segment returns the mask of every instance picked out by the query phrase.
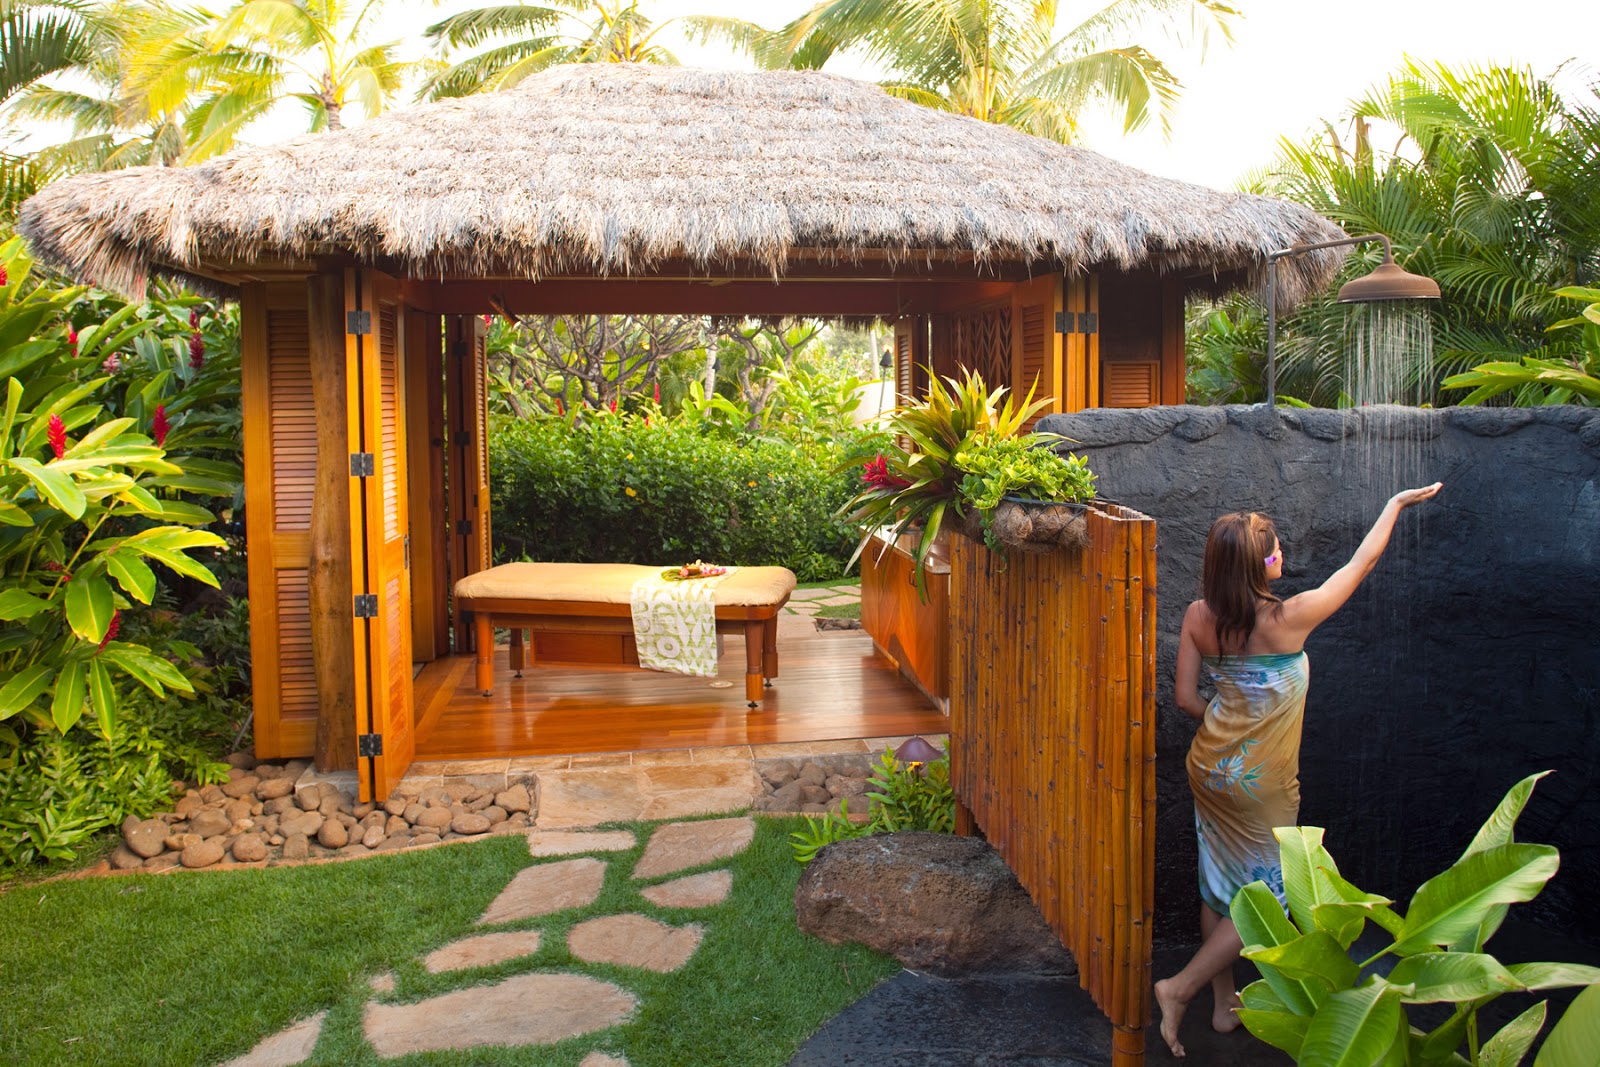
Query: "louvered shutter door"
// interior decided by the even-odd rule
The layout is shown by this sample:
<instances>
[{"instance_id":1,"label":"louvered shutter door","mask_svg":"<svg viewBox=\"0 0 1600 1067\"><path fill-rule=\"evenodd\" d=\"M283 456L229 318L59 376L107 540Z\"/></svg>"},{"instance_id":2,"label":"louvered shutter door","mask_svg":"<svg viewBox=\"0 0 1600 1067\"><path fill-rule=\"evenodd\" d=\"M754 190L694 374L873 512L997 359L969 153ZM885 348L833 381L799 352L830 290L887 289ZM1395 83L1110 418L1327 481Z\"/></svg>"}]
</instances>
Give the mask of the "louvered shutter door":
<instances>
[{"instance_id":1,"label":"louvered shutter door","mask_svg":"<svg viewBox=\"0 0 1600 1067\"><path fill-rule=\"evenodd\" d=\"M310 512L315 481L317 437L310 373L309 325L305 284L249 284L241 290L241 378L249 589L252 621L251 642L255 750L260 759L308 756L314 749L318 700L312 657L308 585Z\"/></svg>"},{"instance_id":2,"label":"louvered shutter door","mask_svg":"<svg viewBox=\"0 0 1600 1067\"><path fill-rule=\"evenodd\" d=\"M1061 310L1062 279L1052 273L1018 285L1014 291L1013 312L1014 376L1010 383L1016 402L1020 405L1032 389L1034 400L1052 397L1052 402L1026 423L1028 431L1044 414L1077 409L1069 406L1072 396L1072 385L1063 378L1062 336L1056 332L1056 314Z\"/></svg>"},{"instance_id":3,"label":"louvered shutter door","mask_svg":"<svg viewBox=\"0 0 1600 1067\"><path fill-rule=\"evenodd\" d=\"M412 762L415 746L413 714L404 375L403 308L395 279L370 271L360 273L360 309L370 312L371 333L346 339L356 350L360 374L352 375L350 393L360 412L352 421L352 450L372 454L372 475L354 479L352 529L353 575L356 594L376 598L375 615L355 620L357 656L357 734L380 737L381 752L358 759L360 800L384 800Z\"/></svg>"}]
</instances>

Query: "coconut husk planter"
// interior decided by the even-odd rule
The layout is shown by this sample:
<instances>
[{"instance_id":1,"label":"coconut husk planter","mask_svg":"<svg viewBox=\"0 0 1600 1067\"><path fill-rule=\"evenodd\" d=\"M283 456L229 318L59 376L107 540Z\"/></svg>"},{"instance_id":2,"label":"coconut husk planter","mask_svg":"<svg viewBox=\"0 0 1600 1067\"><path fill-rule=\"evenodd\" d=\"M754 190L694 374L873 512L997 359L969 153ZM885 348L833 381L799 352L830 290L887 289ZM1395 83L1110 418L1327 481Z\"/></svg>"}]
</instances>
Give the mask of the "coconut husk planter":
<instances>
[{"instance_id":1,"label":"coconut husk planter","mask_svg":"<svg viewBox=\"0 0 1600 1067\"><path fill-rule=\"evenodd\" d=\"M1088 504L1045 501L1007 496L992 512L989 522L991 537L1006 551L1027 554L1043 554L1060 549L1079 550L1090 545L1086 516ZM984 535L979 513L972 509L954 528L975 540L982 540Z\"/></svg>"}]
</instances>

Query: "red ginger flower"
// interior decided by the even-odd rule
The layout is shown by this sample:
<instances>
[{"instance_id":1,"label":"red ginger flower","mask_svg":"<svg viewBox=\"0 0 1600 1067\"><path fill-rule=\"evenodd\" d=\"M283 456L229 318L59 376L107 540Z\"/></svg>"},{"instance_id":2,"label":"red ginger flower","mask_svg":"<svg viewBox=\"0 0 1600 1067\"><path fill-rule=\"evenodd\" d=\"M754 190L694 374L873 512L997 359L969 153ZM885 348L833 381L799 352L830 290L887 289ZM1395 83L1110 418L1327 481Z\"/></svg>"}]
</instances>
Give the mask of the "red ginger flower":
<instances>
[{"instance_id":1,"label":"red ginger flower","mask_svg":"<svg viewBox=\"0 0 1600 1067\"><path fill-rule=\"evenodd\" d=\"M659 405L661 401L660 382L655 382L653 389L653 398L655 403Z\"/></svg>"},{"instance_id":2,"label":"red ginger flower","mask_svg":"<svg viewBox=\"0 0 1600 1067\"><path fill-rule=\"evenodd\" d=\"M68 339L71 350L71 355L74 359L78 354L78 333L75 328L69 327Z\"/></svg>"},{"instance_id":3,"label":"red ginger flower","mask_svg":"<svg viewBox=\"0 0 1600 1067\"><path fill-rule=\"evenodd\" d=\"M54 414L49 418L47 433L48 441L57 460L63 458L66 444L66 433L64 424L59 415Z\"/></svg>"},{"instance_id":4,"label":"red ginger flower","mask_svg":"<svg viewBox=\"0 0 1600 1067\"><path fill-rule=\"evenodd\" d=\"M878 489L900 489L912 483L889 473L887 458L880 453L875 459L865 462L862 481L870 487Z\"/></svg>"},{"instance_id":5,"label":"red ginger flower","mask_svg":"<svg viewBox=\"0 0 1600 1067\"><path fill-rule=\"evenodd\" d=\"M164 447L164 442L170 430L170 425L165 410L164 404L157 404L152 420L152 435L157 446Z\"/></svg>"},{"instance_id":6,"label":"red ginger flower","mask_svg":"<svg viewBox=\"0 0 1600 1067\"><path fill-rule=\"evenodd\" d=\"M557 398L555 402L557 414L564 417L564 406L561 399Z\"/></svg>"},{"instance_id":7,"label":"red ginger flower","mask_svg":"<svg viewBox=\"0 0 1600 1067\"><path fill-rule=\"evenodd\" d=\"M196 331L191 334L189 341L190 368L197 371L201 369L203 365L205 352L205 344L201 332Z\"/></svg>"},{"instance_id":8,"label":"red ginger flower","mask_svg":"<svg viewBox=\"0 0 1600 1067\"><path fill-rule=\"evenodd\" d=\"M199 313L198 308L192 308L189 314L189 324L192 330L197 330L199 325Z\"/></svg>"},{"instance_id":9,"label":"red ginger flower","mask_svg":"<svg viewBox=\"0 0 1600 1067\"><path fill-rule=\"evenodd\" d=\"M97 651L103 651L109 642L116 638L120 628L120 610L114 610L113 617L108 625L106 632L99 644Z\"/></svg>"},{"instance_id":10,"label":"red ginger flower","mask_svg":"<svg viewBox=\"0 0 1600 1067\"><path fill-rule=\"evenodd\" d=\"M0 287L4 287L8 285L8 274L4 264L0 262Z\"/></svg>"}]
</instances>

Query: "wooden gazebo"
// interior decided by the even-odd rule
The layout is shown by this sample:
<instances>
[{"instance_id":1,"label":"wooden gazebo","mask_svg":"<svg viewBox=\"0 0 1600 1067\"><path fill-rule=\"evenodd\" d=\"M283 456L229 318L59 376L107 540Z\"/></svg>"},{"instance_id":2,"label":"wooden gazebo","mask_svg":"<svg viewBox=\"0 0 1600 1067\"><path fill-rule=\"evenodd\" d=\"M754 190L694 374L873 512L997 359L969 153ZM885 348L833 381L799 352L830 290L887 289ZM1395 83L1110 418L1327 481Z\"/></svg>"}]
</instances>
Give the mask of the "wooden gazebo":
<instances>
[{"instance_id":1,"label":"wooden gazebo","mask_svg":"<svg viewBox=\"0 0 1600 1067\"><path fill-rule=\"evenodd\" d=\"M872 317L894 322L899 391L915 394L928 367L942 375L965 365L1025 392L1034 382L1058 410L1182 401L1184 294L1256 283L1269 251L1339 233L1301 206L1151 177L1094 154L894 99L870 84L817 73L733 73L623 66L555 68L511 91L414 107L355 128L244 150L192 168L143 168L60 180L24 205L20 225L38 255L86 279L139 295L155 273L240 302L256 751L263 759L317 754L325 764L359 767L362 795L383 798L410 764L414 735L413 664L468 650L471 636L449 612L452 581L489 564L484 313L671 313L698 315ZM1337 265L1336 252L1295 257L1280 266L1280 292L1291 301L1322 282Z\"/></svg>"}]
</instances>

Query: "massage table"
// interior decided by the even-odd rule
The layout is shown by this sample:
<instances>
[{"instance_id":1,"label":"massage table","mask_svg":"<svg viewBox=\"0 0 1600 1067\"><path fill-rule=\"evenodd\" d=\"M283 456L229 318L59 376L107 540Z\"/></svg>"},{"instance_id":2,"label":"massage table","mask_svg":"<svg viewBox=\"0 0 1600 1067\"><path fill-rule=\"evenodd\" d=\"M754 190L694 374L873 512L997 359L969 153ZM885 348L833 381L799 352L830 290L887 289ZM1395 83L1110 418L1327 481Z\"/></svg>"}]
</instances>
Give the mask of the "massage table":
<instances>
[{"instance_id":1,"label":"massage table","mask_svg":"<svg viewBox=\"0 0 1600 1067\"><path fill-rule=\"evenodd\" d=\"M558 633L580 632L633 635L631 588L642 577L659 576L664 568L639 565L517 562L499 565L458 580L454 588L456 610L472 613L476 648L476 683L483 695L489 695L493 685L493 632L496 627L511 629L510 665L519 677L525 662L523 631ZM753 709L763 698L763 691L778 674L777 616L797 584L793 572L781 567L739 567L715 586L715 622L717 634L744 633L746 646L746 698Z\"/></svg>"}]
</instances>

